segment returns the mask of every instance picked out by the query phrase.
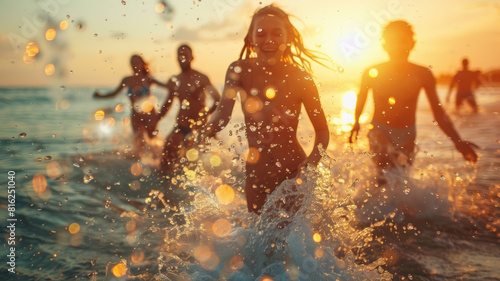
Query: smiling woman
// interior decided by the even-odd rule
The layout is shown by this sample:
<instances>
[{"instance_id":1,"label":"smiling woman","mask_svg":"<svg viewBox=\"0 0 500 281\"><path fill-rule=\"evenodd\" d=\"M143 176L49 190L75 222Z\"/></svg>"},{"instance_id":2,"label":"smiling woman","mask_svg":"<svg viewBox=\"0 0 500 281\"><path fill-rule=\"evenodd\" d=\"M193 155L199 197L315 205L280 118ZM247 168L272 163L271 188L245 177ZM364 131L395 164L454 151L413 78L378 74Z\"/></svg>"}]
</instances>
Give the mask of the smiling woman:
<instances>
[{"instance_id":1,"label":"smiling woman","mask_svg":"<svg viewBox=\"0 0 500 281\"><path fill-rule=\"evenodd\" d=\"M318 91L310 73L311 65L307 57L320 63L318 54L305 48L300 34L290 21L288 14L276 6L270 5L260 9L254 14L240 54L240 60L233 62L228 68L222 98L216 111L212 116L199 140L212 137L225 127L230 118L236 101L235 93L240 93L242 108L244 116L249 147L246 159L246 181L245 188L248 212L261 213L268 196L284 180L296 177L307 164L317 165L321 157L320 146L324 148L328 146L329 134L325 116L321 105ZM314 128L315 136L314 149L308 157L297 139L297 129L302 105L304 107ZM288 204L301 204L292 199Z\"/></svg>"}]
</instances>

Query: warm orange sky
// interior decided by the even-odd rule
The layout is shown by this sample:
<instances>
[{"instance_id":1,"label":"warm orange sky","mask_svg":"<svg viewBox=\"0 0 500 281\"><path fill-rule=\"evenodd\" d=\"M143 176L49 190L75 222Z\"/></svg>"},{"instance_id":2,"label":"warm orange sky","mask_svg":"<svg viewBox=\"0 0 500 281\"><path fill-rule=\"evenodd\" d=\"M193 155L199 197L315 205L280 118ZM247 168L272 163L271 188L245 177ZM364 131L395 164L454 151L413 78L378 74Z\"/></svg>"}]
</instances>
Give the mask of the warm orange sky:
<instances>
[{"instance_id":1,"label":"warm orange sky","mask_svg":"<svg viewBox=\"0 0 500 281\"><path fill-rule=\"evenodd\" d=\"M73 86L115 86L123 76L130 75L129 59L131 54L140 53L150 64L154 76L163 80L179 71L175 55L176 48L182 41L192 45L195 57L193 67L207 74L214 84L221 84L227 67L238 55L253 11L273 1L298 18L293 22L301 32L307 47L324 52L345 69L344 74L338 74L319 66L314 67L318 83L344 85L357 82L363 69L386 58L378 40L381 28L387 20L404 19L410 22L414 27L417 43L410 60L423 65L431 65L435 75L459 69L461 59L466 56L470 59L471 68L486 71L500 67L500 2L496 0L473 1L469 0L381 0L351 1L309 0L265 1L243 0L171 0L165 1L174 11L159 13L158 4L164 1L131 0L119 1L26 0L3 2L0 14L0 86ZM40 52L31 63L22 62L27 42L37 42ZM57 33L53 41L45 40L45 31L53 27ZM49 77L44 71L47 64L54 64L55 73ZM67 21L68 27L63 31L59 26L60 21Z\"/></svg>"}]
</instances>

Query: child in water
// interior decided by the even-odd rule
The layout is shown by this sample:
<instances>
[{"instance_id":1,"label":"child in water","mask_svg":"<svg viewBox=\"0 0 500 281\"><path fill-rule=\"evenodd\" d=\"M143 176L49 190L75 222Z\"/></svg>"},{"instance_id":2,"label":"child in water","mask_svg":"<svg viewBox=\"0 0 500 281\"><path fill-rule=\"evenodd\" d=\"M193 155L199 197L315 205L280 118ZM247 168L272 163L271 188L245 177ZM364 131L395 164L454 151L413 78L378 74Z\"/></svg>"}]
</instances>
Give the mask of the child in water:
<instances>
[{"instance_id":1,"label":"child in water","mask_svg":"<svg viewBox=\"0 0 500 281\"><path fill-rule=\"evenodd\" d=\"M148 135L149 138L153 138L156 128L156 124L158 121L156 109L150 99L152 96L149 88L154 84L166 87L166 85L159 82L150 76L147 64L144 61L139 55L132 55L130 62L134 75L123 78L117 88L111 92L104 94L102 94L97 91L93 94L95 98L109 98L114 97L120 93L125 88L127 88L127 94L130 99L132 112L131 120L138 156L143 152L145 139L143 135Z\"/></svg>"},{"instance_id":2,"label":"child in water","mask_svg":"<svg viewBox=\"0 0 500 281\"><path fill-rule=\"evenodd\" d=\"M212 137L224 128L230 119L238 91L240 94L246 127L246 134L249 146L249 155L246 162L246 182L245 189L248 212L261 213L267 197L284 180L295 177L306 164L316 165L321 158L320 145L326 150L329 140L329 131L316 86L311 77L310 63L305 56L317 62L320 57L304 47L301 36L295 27L291 24L288 14L273 4L259 9L253 16L239 59L231 64L227 70L222 97L217 109L210 119L200 139ZM315 132L314 148L310 155L306 155L297 138L297 129L302 104L303 105L313 125Z\"/></svg>"}]
</instances>

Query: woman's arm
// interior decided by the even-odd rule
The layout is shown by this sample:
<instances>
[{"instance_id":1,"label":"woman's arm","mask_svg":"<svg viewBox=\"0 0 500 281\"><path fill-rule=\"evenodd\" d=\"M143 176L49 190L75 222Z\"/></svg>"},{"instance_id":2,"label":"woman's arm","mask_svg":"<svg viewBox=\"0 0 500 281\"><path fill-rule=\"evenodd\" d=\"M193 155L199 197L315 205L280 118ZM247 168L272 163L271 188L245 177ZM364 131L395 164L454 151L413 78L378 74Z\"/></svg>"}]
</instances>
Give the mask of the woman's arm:
<instances>
[{"instance_id":1,"label":"woman's arm","mask_svg":"<svg viewBox=\"0 0 500 281\"><path fill-rule=\"evenodd\" d=\"M98 91L96 90L94 93L93 97L96 98L110 98L115 96L119 94L124 87L125 89L125 87L127 83L127 78L124 78L118 86L112 91L108 93L102 94Z\"/></svg>"},{"instance_id":2,"label":"woman's arm","mask_svg":"<svg viewBox=\"0 0 500 281\"><path fill-rule=\"evenodd\" d=\"M302 85L299 85L299 87L304 89L302 96L302 100L304 107L313 126L315 131L315 141L313 150L305 162L315 165L320 161L321 157L319 146L321 145L324 150L326 150L328 146L329 142L329 131L325 115L323 109L321 105L319 94L316 86L312 80L302 80Z\"/></svg>"}]
</instances>

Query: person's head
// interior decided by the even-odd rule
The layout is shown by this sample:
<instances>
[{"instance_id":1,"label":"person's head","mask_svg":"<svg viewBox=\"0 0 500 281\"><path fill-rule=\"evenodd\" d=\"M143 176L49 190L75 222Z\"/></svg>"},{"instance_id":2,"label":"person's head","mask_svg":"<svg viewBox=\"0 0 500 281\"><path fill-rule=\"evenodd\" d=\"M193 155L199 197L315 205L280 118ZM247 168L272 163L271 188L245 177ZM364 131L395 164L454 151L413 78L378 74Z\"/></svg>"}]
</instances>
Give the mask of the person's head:
<instances>
[{"instance_id":1,"label":"person's head","mask_svg":"<svg viewBox=\"0 0 500 281\"><path fill-rule=\"evenodd\" d=\"M183 44L178 47L177 53L178 55L178 61L180 66L182 70L190 69L192 60L193 60L192 49L187 44Z\"/></svg>"},{"instance_id":2,"label":"person's head","mask_svg":"<svg viewBox=\"0 0 500 281\"><path fill-rule=\"evenodd\" d=\"M270 63L281 61L305 68L311 72L310 62L303 57L304 55L315 61L319 59L323 59L304 47L302 37L298 31L292 24L287 13L275 5L271 4L256 11L253 16L247 33L244 39L244 45L240 54L240 59L244 59L254 57L266 59Z\"/></svg>"},{"instance_id":3,"label":"person's head","mask_svg":"<svg viewBox=\"0 0 500 281\"><path fill-rule=\"evenodd\" d=\"M462 65L463 69L466 69L464 70L468 69L469 63L468 59L466 58L465 57L462 61Z\"/></svg>"},{"instance_id":4,"label":"person's head","mask_svg":"<svg viewBox=\"0 0 500 281\"><path fill-rule=\"evenodd\" d=\"M141 56L137 55L132 55L131 59L130 60L131 66L135 74L136 73L140 73L146 75L148 74L148 66L144 61Z\"/></svg>"},{"instance_id":5,"label":"person's head","mask_svg":"<svg viewBox=\"0 0 500 281\"><path fill-rule=\"evenodd\" d=\"M411 25L405 21L397 20L388 23L385 27L383 31L382 37L383 41L383 47L389 56L391 60L395 60L399 61L403 60L407 60L410 52L413 48L415 44L414 35L413 29Z\"/></svg>"}]
</instances>

